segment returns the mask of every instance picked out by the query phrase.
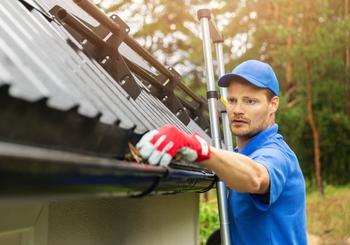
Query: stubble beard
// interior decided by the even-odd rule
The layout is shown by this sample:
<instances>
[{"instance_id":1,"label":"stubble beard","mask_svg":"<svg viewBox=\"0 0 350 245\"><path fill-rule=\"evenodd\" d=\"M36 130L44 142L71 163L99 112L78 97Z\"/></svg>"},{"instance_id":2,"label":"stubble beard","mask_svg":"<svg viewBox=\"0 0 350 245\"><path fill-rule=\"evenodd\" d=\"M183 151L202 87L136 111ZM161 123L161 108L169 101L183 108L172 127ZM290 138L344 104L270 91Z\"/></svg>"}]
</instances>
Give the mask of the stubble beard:
<instances>
[{"instance_id":1,"label":"stubble beard","mask_svg":"<svg viewBox=\"0 0 350 245\"><path fill-rule=\"evenodd\" d=\"M239 137L239 138L247 140L255 136L259 131L260 130L249 130L249 128L247 129L239 129L232 127L231 128L232 133L235 137Z\"/></svg>"},{"instance_id":2,"label":"stubble beard","mask_svg":"<svg viewBox=\"0 0 350 245\"><path fill-rule=\"evenodd\" d=\"M252 129L249 127L251 127L251 123L248 123L247 126L249 128L236 129L232 124L231 127L231 131L234 136L245 140L249 140L262 131L267 127L263 121L261 124L256 127Z\"/></svg>"}]
</instances>

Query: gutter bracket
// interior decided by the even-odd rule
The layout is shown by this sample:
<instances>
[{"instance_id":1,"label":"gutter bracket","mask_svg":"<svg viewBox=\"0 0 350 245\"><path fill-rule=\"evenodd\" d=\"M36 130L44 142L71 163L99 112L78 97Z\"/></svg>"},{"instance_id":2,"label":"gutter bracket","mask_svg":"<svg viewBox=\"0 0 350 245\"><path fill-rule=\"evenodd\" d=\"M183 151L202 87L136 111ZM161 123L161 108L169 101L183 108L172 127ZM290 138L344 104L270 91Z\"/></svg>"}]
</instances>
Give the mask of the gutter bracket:
<instances>
[{"instance_id":1,"label":"gutter bracket","mask_svg":"<svg viewBox=\"0 0 350 245\"><path fill-rule=\"evenodd\" d=\"M164 175L160 177L156 177L156 179L146 190L139 194L131 195L128 197L135 198L141 198L146 196L149 195L156 190L161 181L161 180L166 179L170 172L168 167L164 167L164 168L166 171Z\"/></svg>"},{"instance_id":2,"label":"gutter bracket","mask_svg":"<svg viewBox=\"0 0 350 245\"><path fill-rule=\"evenodd\" d=\"M95 59L114 79L129 95L134 100L138 97L141 92L141 89L135 80L130 70L121 54L117 51L119 47L128 34L129 28L117 15L113 15L110 17L112 21L118 24L121 28L117 35L102 24L96 27L93 26L76 16L69 13L63 8L57 5L50 10L50 12L61 25L79 42L82 47L82 51L87 55Z\"/></svg>"}]
</instances>

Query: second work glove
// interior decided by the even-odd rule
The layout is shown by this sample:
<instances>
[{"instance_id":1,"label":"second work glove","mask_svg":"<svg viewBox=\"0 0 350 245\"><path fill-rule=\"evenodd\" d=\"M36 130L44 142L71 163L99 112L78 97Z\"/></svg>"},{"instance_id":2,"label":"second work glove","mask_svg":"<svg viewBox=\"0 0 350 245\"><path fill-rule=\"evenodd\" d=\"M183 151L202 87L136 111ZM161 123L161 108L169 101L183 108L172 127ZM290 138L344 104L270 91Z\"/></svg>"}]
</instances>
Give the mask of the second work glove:
<instances>
[{"instance_id":1,"label":"second work glove","mask_svg":"<svg viewBox=\"0 0 350 245\"><path fill-rule=\"evenodd\" d=\"M189 135L185 133L173 126L164 126L160 128L149 132L144 135L136 146L139 150L140 154L142 158L148 160L149 164L154 165L160 165L165 166L169 164L174 156L178 153L184 159L191 162L204 160L210 158L210 148L208 142L199 135L197 134Z\"/></svg>"}]
</instances>

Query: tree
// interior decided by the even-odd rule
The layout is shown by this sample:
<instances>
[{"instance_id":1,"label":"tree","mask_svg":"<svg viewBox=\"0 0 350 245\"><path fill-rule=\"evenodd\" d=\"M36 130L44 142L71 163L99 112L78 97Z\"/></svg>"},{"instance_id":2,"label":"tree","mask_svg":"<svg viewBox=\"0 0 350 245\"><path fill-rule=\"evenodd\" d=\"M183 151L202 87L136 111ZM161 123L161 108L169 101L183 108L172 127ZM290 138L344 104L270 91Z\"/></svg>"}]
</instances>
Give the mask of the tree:
<instances>
[{"instance_id":1,"label":"tree","mask_svg":"<svg viewBox=\"0 0 350 245\"><path fill-rule=\"evenodd\" d=\"M349 118L350 118L350 76L349 72L350 66L350 52L349 41L350 43L349 34L349 30L346 30L346 38L345 42L346 42L345 56L346 70L345 69L346 77L347 90L346 99L346 103L345 101L346 107L346 111ZM348 18L349 12L349 0L344 0L344 18L345 20Z\"/></svg>"}]
</instances>

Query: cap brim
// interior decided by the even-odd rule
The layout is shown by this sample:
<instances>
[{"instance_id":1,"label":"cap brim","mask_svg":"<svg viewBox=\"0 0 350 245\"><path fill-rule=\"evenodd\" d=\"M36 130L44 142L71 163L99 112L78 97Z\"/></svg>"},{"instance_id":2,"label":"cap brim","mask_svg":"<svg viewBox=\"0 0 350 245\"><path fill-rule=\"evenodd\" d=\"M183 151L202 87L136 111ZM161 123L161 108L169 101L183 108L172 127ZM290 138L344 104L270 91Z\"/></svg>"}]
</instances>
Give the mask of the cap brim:
<instances>
[{"instance_id":1,"label":"cap brim","mask_svg":"<svg viewBox=\"0 0 350 245\"><path fill-rule=\"evenodd\" d=\"M233 78L238 78L242 79L255 86L261 88L268 88L261 83L255 79L248 76L244 76L242 75L229 73L222 76L218 81L218 85L221 87L228 87L230 83L231 83Z\"/></svg>"},{"instance_id":2,"label":"cap brim","mask_svg":"<svg viewBox=\"0 0 350 245\"><path fill-rule=\"evenodd\" d=\"M226 74L221 77L218 81L218 85L221 87L228 87L230 83L232 80L232 78L239 77L235 74L229 74L231 73L227 74Z\"/></svg>"}]
</instances>

